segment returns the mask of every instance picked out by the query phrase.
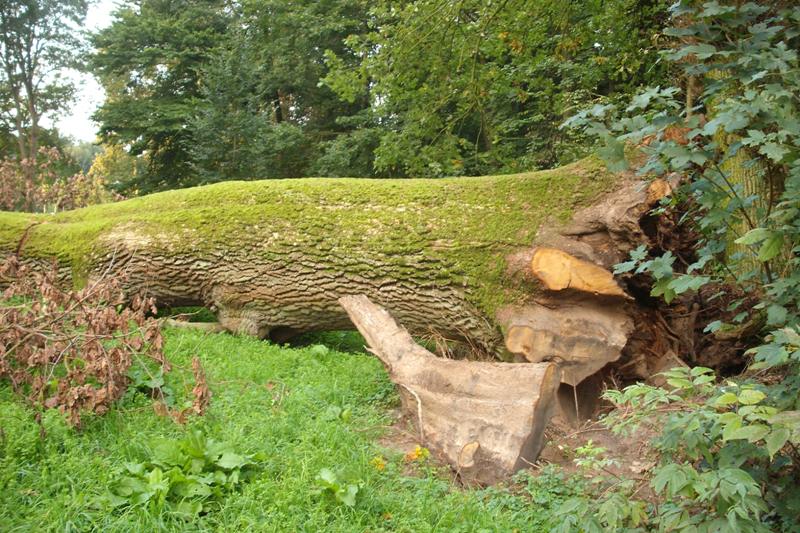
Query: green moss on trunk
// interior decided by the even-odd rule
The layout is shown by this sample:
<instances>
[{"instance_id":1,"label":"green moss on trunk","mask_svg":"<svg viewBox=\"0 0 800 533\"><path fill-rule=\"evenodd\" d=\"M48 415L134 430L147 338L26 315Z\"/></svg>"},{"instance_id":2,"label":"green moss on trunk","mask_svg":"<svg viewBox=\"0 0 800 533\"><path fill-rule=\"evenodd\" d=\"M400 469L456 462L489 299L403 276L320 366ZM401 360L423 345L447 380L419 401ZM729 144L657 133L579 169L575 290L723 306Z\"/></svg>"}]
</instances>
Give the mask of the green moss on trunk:
<instances>
[{"instance_id":1,"label":"green moss on trunk","mask_svg":"<svg viewBox=\"0 0 800 533\"><path fill-rule=\"evenodd\" d=\"M243 249L264 259L285 260L290 254L307 256L312 262L317 258L333 257L350 272L368 273L375 262L390 266L397 280L417 269L421 261L438 265L431 285L463 286L469 300L490 317L499 305L516 300L519 291L504 279L504 256L512 250L531 245L542 222L566 222L576 209L588 205L618 184L620 177L607 172L598 160L588 159L558 169L513 175L435 179L304 179L224 182L219 184L160 193L121 202L50 215L0 213L0 252L14 251L25 229L36 221L25 242L22 255L33 258L56 257L72 267L73 279L83 279L98 257L114 248L111 240L124 238L130 232L145 248L166 255L210 257L213 252Z\"/></svg>"}]
</instances>

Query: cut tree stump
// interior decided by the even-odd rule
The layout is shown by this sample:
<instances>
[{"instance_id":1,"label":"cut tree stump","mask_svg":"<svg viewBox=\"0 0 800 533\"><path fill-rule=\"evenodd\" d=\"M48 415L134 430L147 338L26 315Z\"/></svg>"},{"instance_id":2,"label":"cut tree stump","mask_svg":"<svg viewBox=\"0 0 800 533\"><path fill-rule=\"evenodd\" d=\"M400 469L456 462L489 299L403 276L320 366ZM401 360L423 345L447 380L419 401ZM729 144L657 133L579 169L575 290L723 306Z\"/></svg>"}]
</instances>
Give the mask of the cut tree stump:
<instances>
[{"instance_id":1,"label":"cut tree stump","mask_svg":"<svg viewBox=\"0 0 800 533\"><path fill-rule=\"evenodd\" d=\"M554 411L560 379L558 366L552 363L522 364L466 361L439 358L417 344L406 330L398 324L386 310L370 301L365 295L341 297L339 302L368 343L370 349L385 365L393 382L398 386L405 412L416 421L422 443L447 461L460 475L463 481L491 484L535 462L544 444L544 431Z\"/></svg>"}]
</instances>

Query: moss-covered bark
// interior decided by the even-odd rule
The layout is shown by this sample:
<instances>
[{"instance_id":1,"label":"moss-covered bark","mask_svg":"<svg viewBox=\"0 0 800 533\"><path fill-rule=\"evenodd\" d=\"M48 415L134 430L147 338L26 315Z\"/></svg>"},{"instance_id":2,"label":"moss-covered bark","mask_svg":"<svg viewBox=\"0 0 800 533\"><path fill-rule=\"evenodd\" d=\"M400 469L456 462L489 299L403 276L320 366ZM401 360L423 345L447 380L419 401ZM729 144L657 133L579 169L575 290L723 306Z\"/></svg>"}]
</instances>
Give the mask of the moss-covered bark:
<instances>
[{"instance_id":1,"label":"moss-covered bark","mask_svg":"<svg viewBox=\"0 0 800 533\"><path fill-rule=\"evenodd\" d=\"M52 215L0 213L0 254L13 253L19 246L23 259L38 260L56 257L76 284L104 272L127 275L129 288L146 290L164 304L202 304L216 309L227 327L262 335L348 327L347 317L336 302L342 295L362 293L389 309L398 320L418 334L433 330L448 337L464 339L492 351L501 341L494 314L502 306L522 303L537 290L533 282L507 277L507 255L532 246L542 225L554 226L567 221L578 208L591 205L603 194L619 186L622 178L607 172L597 160L586 160L554 170L514 175L423 180L359 179L308 179L231 182L164 193Z\"/></svg>"}]
</instances>

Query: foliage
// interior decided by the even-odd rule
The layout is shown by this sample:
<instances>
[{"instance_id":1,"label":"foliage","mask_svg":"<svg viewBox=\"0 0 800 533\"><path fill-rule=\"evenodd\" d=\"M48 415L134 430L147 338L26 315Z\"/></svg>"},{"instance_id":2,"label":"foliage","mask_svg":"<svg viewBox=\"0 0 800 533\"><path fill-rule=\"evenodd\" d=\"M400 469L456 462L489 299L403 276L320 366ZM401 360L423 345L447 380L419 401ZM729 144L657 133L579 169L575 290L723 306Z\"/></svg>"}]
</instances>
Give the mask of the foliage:
<instances>
[{"instance_id":1,"label":"foliage","mask_svg":"<svg viewBox=\"0 0 800 533\"><path fill-rule=\"evenodd\" d=\"M799 244L797 191L800 180L800 105L794 97L800 87L800 65L795 45L800 34L800 7L775 13L752 2L738 6L710 2L696 10L679 3L674 14L682 23L666 33L687 41L664 56L684 70L686 77L701 78L704 89L691 109L684 109L678 97L682 95L679 88L649 88L634 98L625 111L631 116L617 119L612 106L598 106L571 119L568 124L581 126L590 133L600 135L608 142L604 152L613 167L627 167L621 143L645 144L640 149L647 157L639 173L660 176L676 171L689 179L681 194L696 206L691 218L703 235L697 262L686 267L684 274L674 272L675 257L669 253L646 260L647 251L640 248L616 272L647 272L655 278L653 294L670 299L713 281L737 282L744 290L762 292L766 300L756 309L766 309L770 326L796 323L800 283L796 259L785 254ZM758 183L754 191L735 174L742 167L748 171L748 181ZM738 245L732 253L730 243L733 238Z\"/></svg>"},{"instance_id":2,"label":"foliage","mask_svg":"<svg viewBox=\"0 0 800 533\"><path fill-rule=\"evenodd\" d=\"M341 99L320 81L328 69L324 61L325 50L349 58L344 41L349 34L366 31L367 3L362 0L334 0L294 2L276 1L246 1L234 13L230 31L205 71L202 100L198 106L198 115L190 128L196 132L191 156L202 183L231 179L300 177L308 174L360 176L371 174L370 158L363 153L362 146L371 146L371 140L347 133L361 124L353 124L352 116L369 104L363 101L352 102Z\"/></svg>"},{"instance_id":3,"label":"foliage","mask_svg":"<svg viewBox=\"0 0 800 533\"><path fill-rule=\"evenodd\" d=\"M681 203L692 208L684 219L703 235L693 264L681 265L673 254L638 248L627 262L617 266L617 273L649 274L655 280L650 294L672 301L712 283L717 287L734 284L736 291L761 300L751 310L742 305L732 324L711 323L706 331L725 329L736 335L736 323L766 327L764 342L747 352L754 358L749 371L761 371L762 381L742 379L718 384L707 368L667 372L672 393L639 384L608 396L637 414L609 419L621 431L653 415L662 433L656 442L664 462L652 473L652 486L663 502L650 509L650 520L663 530L696 531L765 531L772 527L796 530L800 508L797 412L800 407L798 309L800 282L797 253L800 248L800 138L799 119L800 63L797 51L800 35L800 7L712 1L700 5L684 1L673 6L674 26L665 33L675 38L675 46L663 56L684 73L684 87L648 88L632 99L621 117L614 106L595 106L567 122L605 140L603 154L613 168L627 168L625 144L638 145L640 174L662 176L674 172L685 177L686 183L665 209ZM600 511L612 497L618 500L608 508L617 520L626 508L625 492L613 490L604 501L575 503L587 517L596 512L595 531L601 522L607 527L634 528L633 516L614 522ZM728 309L737 309L744 301L737 298Z\"/></svg>"},{"instance_id":4,"label":"foliage","mask_svg":"<svg viewBox=\"0 0 800 533\"><path fill-rule=\"evenodd\" d=\"M146 156L135 157L129 154L121 145L109 144L104 144L93 159L89 168L86 172L91 179L102 181L108 189L119 195L122 191L128 191L132 196L138 192L135 185L146 169Z\"/></svg>"},{"instance_id":5,"label":"foliage","mask_svg":"<svg viewBox=\"0 0 800 533\"><path fill-rule=\"evenodd\" d=\"M67 173L73 161L57 148L39 148L37 158L19 161L11 159L0 160L0 210L53 212L78 208L121 198L107 190L105 180L96 173L79 171L73 174Z\"/></svg>"},{"instance_id":6,"label":"foliage","mask_svg":"<svg viewBox=\"0 0 800 533\"><path fill-rule=\"evenodd\" d=\"M16 161L30 160L34 166L42 145L40 119L64 111L73 98L74 84L64 76L65 70L79 67L84 38L79 29L85 16L88 5L87 0L8 0L0 3L0 122L4 131L13 132L17 146Z\"/></svg>"},{"instance_id":7,"label":"foliage","mask_svg":"<svg viewBox=\"0 0 800 533\"><path fill-rule=\"evenodd\" d=\"M362 487L362 483L350 483L340 480L339 476L331 470L327 468L322 468L316 478L317 483L320 488L314 492L319 495L324 494L339 503L351 507L356 506L356 498Z\"/></svg>"},{"instance_id":8,"label":"foliage","mask_svg":"<svg viewBox=\"0 0 800 533\"><path fill-rule=\"evenodd\" d=\"M106 414L114 402L123 396L129 383L128 372L133 364L142 364L147 359L155 361L164 369L170 368L162 352L162 338L156 321L147 318L146 314L152 310L153 301L137 297L128 305L121 291L119 280L103 279L95 280L80 291L64 290L59 287L57 267L40 274L17 261L16 256L10 256L0 268L0 282L8 286L3 293L0 308L0 377L8 381L15 392L37 407L56 408L66 414L71 425L80 425L82 411Z\"/></svg>"},{"instance_id":9,"label":"foliage","mask_svg":"<svg viewBox=\"0 0 800 533\"><path fill-rule=\"evenodd\" d=\"M444 5L434 0L370 3L363 0L245 1L241 2L145 0L125 3L117 10L115 22L93 38L97 51L91 61L109 96L96 115L104 143L128 147L132 156L146 156L148 167L129 182L127 190L145 192L234 179L301 177L307 175L369 177L469 175L548 168L575 160L591 151L585 136L556 128L566 115L589 102L617 101L643 83L662 81L665 70L656 62L657 32L665 15L665 0L632 0L594 1L579 5L553 1L512 0L500 3L462 2Z\"/></svg>"},{"instance_id":10,"label":"foliage","mask_svg":"<svg viewBox=\"0 0 800 533\"><path fill-rule=\"evenodd\" d=\"M148 0L140 3L129 2L116 10L114 23L93 37L97 51L91 61L109 96L95 116L101 124L101 136L105 143L128 147L132 156L146 155L147 169L124 182L128 190L145 192L233 179L303 177L313 168L326 175L334 168L348 175L369 175L370 168L354 168L353 163L369 164L370 158L358 153L361 145L371 146L371 140L355 136L347 141L338 139L353 128L346 120L366 106L343 101L319 81L327 71L322 55L329 49L348 56L343 41L350 33L360 33L365 29L366 3L361 0L304 1L290 5L280 1L261 2L181 1ZM313 165L318 153L323 154L324 163ZM336 147L336 157L330 155L328 147ZM346 158L341 154L349 149L352 155Z\"/></svg>"},{"instance_id":11,"label":"foliage","mask_svg":"<svg viewBox=\"0 0 800 533\"><path fill-rule=\"evenodd\" d=\"M115 11L113 23L92 37L96 51L90 62L90 67L109 96L93 117L100 123L100 137L103 143L128 147L129 155L138 156L146 153L147 171L122 181L129 189L147 192L166 187L173 188L192 184L189 150L193 142L193 131L188 127L201 97L201 78L204 66L208 63L228 26L228 17L225 12L226 2L219 0L146 0L139 2L126 2Z\"/></svg>"},{"instance_id":12,"label":"foliage","mask_svg":"<svg viewBox=\"0 0 800 533\"><path fill-rule=\"evenodd\" d=\"M214 397L203 419L191 418L184 429L154 412L147 394L134 394L116 403L106 416L87 418L81 432L72 431L55 412L42 413L46 436L42 438L29 410L16 399L7 383L0 384L0 523L8 530L38 529L48 531L255 531L442 531L466 533L480 531L552 531L554 509L565 499L583 489L550 467L535 475L522 471L511 484L484 489L455 487L449 475L423 464L406 463L392 441L396 435L389 413L400 401L381 363L371 354L331 352L312 356L308 349L277 346L251 338L166 328L164 350L174 369L163 377L178 398L186 395L192 387L191 359L199 353ZM189 523L168 503L160 513L139 505L114 508L101 502L126 462L149 463L160 440L181 441L194 429L201 429L207 439L232 444L237 454L265 454L247 483L239 483L235 491L223 493ZM323 502L312 492L318 487L316 477L323 467L342 473L344 483L364 482L353 507ZM321 416L329 405L352 405L351 421ZM385 466L381 471L371 461L379 455Z\"/></svg>"},{"instance_id":13,"label":"foliage","mask_svg":"<svg viewBox=\"0 0 800 533\"><path fill-rule=\"evenodd\" d=\"M92 142L79 142L77 143L71 142L69 146L65 150L81 172L88 173L90 169L97 157L103 150L103 148Z\"/></svg>"},{"instance_id":14,"label":"foliage","mask_svg":"<svg viewBox=\"0 0 800 533\"><path fill-rule=\"evenodd\" d=\"M800 510L800 491L796 482L800 458L796 447L800 442L800 411L781 411L779 398L766 395L770 388L754 383L738 383L729 381L717 386L712 370L696 366L692 369L676 368L665 373L669 390L642 384L631 385L620 391L608 391L605 396L616 408L603 422L618 434L628 435L640 429L642 424L661 431L654 445L661 455L661 463L648 473L649 483L661 502L657 505L648 505L646 501L633 497L638 486L630 481L609 486L611 479L600 479L606 489L594 503L579 498L569 502L559 511L566 517L561 526L583 524L583 531L630 531L647 523L653 529L674 531L770 531L767 521L790 530L798 525L796 519Z\"/></svg>"},{"instance_id":15,"label":"foliage","mask_svg":"<svg viewBox=\"0 0 800 533\"><path fill-rule=\"evenodd\" d=\"M144 462L127 462L109 487L108 502L115 507L132 506L146 507L150 512L157 513L166 510L189 518L211 510L216 502L253 476L253 467L264 458L262 454L243 455L236 452L230 444L207 438L201 430L196 429L180 440L161 440L152 446L152 455Z\"/></svg>"},{"instance_id":16,"label":"foliage","mask_svg":"<svg viewBox=\"0 0 800 533\"><path fill-rule=\"evenodd\" d=\"M332 50L325 56L331 71L323 80L343 98L353 101L368 98L380 129L380 144L374 151L376 169L385 174L424 176L471 175L552 167L572 161L592 150L584 136L559 130L558 125L577 107L593 101L614 101L621 95L631 94L640 84L659 81L664 73L657 64L654 38L664 18L666 2L642 0L623 0L575 3L552 1L515 0L496 3L475 1L444 3L434 0L419 0L405 3L377 2L371 12L371 31L346 39L351 55L344 58Z\"/></svg>"}]
</instances>

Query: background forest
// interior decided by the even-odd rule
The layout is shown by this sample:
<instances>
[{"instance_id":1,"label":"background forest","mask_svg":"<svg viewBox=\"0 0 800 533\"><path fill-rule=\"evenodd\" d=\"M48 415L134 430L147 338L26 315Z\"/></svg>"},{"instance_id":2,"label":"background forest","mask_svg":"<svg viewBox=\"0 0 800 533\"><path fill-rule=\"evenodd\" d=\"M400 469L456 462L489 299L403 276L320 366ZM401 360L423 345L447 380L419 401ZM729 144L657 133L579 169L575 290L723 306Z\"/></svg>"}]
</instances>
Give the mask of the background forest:
<instances>
[{"instance_id":1,"label":"background forest","mask_svg":"<svg viewBox=\"0 0 800 533\"><path fill-rule=\"evenodd\" d=\"M669 2L656 0L596 0L566 3L552 0L368 2L359 0L333 0L296 2L149 0L119 3L111 25L88 37L81 32L81 20L91 5L85 1L53 2L20 1L3 4L1 48L6 52L2 78L3 122L0 156L25 168L22 175L43 174L34 159L59 160L58 176L66 177L82 171L107 184L114 192L129 195L227 180L317 176L383 177L472 175L542 169L570 162L593 151L593 144L583 135L559 128L566 118L594 104L620 102L642 86L665 83L669 71L658 59ZM75 88L53 73L68 67L87 70L99 79L108 96L94 117L99 122L98 145L75 145L41 124L41 116L62 113L70 104ZM43 197L35 208L55 207L57 200ZM41 147L54 147L58 153L38 154ZM55 178L52 172L38 181L51 184ZM38 54L34 62L25 63L32 50Z\"/></svg>"}]
</instances>

